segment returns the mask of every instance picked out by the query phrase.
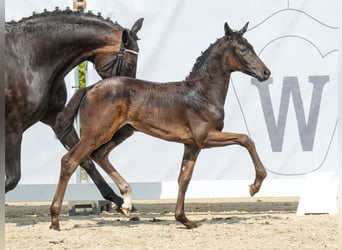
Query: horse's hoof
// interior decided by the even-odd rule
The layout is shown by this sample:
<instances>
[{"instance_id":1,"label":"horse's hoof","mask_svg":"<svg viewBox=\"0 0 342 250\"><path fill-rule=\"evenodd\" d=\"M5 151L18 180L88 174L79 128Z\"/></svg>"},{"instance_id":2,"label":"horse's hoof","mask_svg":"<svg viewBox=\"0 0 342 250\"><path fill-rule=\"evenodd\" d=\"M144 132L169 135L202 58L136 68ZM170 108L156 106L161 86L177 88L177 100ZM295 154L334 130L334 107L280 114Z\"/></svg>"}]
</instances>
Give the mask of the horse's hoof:
<instances>
[{"instance_id":1,"label":"horse's hoof","mask_svg":"<svg viewBox=\"0 0 342 250\"><path fill-rule=\"evenodd\" d=\"M185 223L185 226L188 228L186 229L190 229L197 228L198 227L196 223L191 221L189 221Z\"/></svg>"},{"instance_id":2,"label":"horse's hoof","mask_svg":"<svg viewBox=\"0 0 342 250\"><path fill-rule=\"evenodd\" d=\"M59 225L57 225L51 224L49 228L57 231L60 231L60 229Z\"/></svg>"},{"instance_id":3,"label":"horse's hoof","mask_svg":"<svg viewBox=\"0 0 342 250\"><path fill-rule=\"evenodd\" d=\"M131 211L132 212L137 212L138 210L133 204Z\"/></svg>"},{"instance_id":4,"label":"horse's hoof","mask_svg":"<svg viewBox=\"0 0 342 250\"><path fill-rule=\"evenodd\" d=\"M249 185L249 192L252 198L255 194L256 192L256 191L253 186L253 184L251 185Z\"/></svg>"},{"instance_id":5,"label":"horse's hoof","mask_svg":"<svg viewBox=\"0 0 342 250\"><path fill-rule=\"evenodd\" d=\"M131 210L130 208L126 207L121 207L121 212L128 217L130 216Z\"/></svg>"},{"instance_id":6,"label":"horse's hoof","mask_svg":"<svg viewBox=\"0 0 342 250\"><path fill-rule=\"evenodd\" d=\"M116 207L115 210L117 213L122 213L123 214L124 213L121 207ZM131 207L133 208L129 211L132 212L136 212L139 210L134 206Z\"/></svg>"}]
</instances>

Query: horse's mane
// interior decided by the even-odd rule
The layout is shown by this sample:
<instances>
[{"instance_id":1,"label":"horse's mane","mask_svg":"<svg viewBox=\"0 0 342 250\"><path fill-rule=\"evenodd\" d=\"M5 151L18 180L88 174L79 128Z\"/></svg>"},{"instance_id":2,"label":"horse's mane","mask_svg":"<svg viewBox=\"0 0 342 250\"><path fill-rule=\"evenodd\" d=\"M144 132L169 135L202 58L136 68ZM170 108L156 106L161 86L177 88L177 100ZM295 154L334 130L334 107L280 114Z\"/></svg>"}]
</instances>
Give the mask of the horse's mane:
<instances>
[{"instance_id":1,"label":"horse's mane","mask_svg":"<svg viewBox=\"0 0 342 250\"><path fill-rule=\"evenodd\" d=\"M210 44L210 46L197 58L195 63L192 69L187 78L187 79L192 76L193 72L194 73L202 67L205 62L209 62L207 60L214 46L218 43L219 39L217 39L214 43Z\"/></svg>"},{"instance_id":2,"label":"horse's mane","mask_svg":"<svg viewBox=\"0 0 342 250\"><path fill-rule=\"evenodd\" d=\"M64 17L62 16L86 17L93 18L100 21L104 22L110 25L115 29L123 30L121 29L123 29L117 22L113 22L109 17L106 19L100 14L102 13L95 14L91 11L85 12L78 10L73 11L68 7L67 6L65 10L61 10L57 7L54 8L56 9L52 11L48 11L46 8L42 13L37 13L33 12L32 16L22 18L22 19L18 21L14 21L6 22L6 29L10 29L10 28L24 23L30 21L35 21L33 20L49 17L55 16L59 16Z\"/></svg>"}]
</instances>

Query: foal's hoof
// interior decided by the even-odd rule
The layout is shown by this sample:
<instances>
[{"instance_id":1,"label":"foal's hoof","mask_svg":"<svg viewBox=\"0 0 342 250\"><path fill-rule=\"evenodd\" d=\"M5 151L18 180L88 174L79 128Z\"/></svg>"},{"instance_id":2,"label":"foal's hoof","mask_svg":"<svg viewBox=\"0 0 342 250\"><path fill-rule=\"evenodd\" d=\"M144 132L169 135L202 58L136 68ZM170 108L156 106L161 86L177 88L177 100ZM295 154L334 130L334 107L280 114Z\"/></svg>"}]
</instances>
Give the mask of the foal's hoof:
<instances>
[{"instance_id":1,"label":"foal's hoof","mask_svg":"<svg viewBox=\"0 0 342 250\"><path fill-rule=\"evenodd\" d=\"M122 208L121 207L117 207L116 206L115 211L119 213L123 213ZM132 212L136 212L139 210L134 206L131 207L133 208L129 211Z\"/></svg>"},{"instance_id":2,"label":"foal's hoof","mask_svg":"<svg viewBox=\"0 0 342 250\"><path fill-rule=\"evenodd\" d=\"M60 227L58 223L57 225L51 224L49 228L57 231L60 231Z\"/></svg>"},{"instance_id":3,"label":"foal's hoof","mask_svg":"<svg viewBox=\"0 0 342 250\"><path fill-rule=\"evenodd\" d=\"M128 217L130 216L131 210L130 208L126 207L121 207L121 212Z\"/></svg>"},{"instance_id":4,"label":"foal's hoof","mask_svg":"<svg viewBox=\"0 0 342 250\"><path fill-rule=\"evenodd\" d=\"M183 224L188 228L186 229L190 229L197 228L198 227L196 223L191 221L189 221Z\"/></svg>"},{"instance_id":5,"label":"foal's hoof","mask_svg":"<svg viewBox=\"0 0 342 250\"><path fill-rule=\"evenodd\" d=\"M259 191L255 189L254 184L250 184L252 185L249 185L249 192L252 197Z\"/></svg>"}]
</instances>

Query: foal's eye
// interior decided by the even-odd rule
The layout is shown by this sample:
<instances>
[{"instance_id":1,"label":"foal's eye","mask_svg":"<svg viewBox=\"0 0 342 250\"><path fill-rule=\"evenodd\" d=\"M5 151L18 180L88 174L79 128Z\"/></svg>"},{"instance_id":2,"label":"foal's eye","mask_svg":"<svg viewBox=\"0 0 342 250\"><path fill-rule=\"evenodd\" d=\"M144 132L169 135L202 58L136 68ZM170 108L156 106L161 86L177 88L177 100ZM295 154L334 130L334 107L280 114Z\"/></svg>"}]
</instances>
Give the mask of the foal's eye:
<instances>
[{"instance_id":1,"label":"foal's eye","mask_svg":"<svg viewBox=\"0 0 342 250\"><path fill-rule=\"evenodd\" d=\"M243 55L246 51L246 48L240 48L240 51Z\"/></svg>"}]
</instances>

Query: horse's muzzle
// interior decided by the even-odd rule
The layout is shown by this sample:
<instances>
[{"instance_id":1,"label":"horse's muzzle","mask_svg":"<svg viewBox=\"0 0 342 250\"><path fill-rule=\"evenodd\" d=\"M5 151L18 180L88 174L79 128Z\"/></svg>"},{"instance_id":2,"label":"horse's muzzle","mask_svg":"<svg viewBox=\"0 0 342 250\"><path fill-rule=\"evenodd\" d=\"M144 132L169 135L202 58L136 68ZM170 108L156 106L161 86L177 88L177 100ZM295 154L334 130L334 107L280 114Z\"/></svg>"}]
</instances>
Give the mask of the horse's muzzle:
<instances>
[{"instance_id":1,"label":"horse's muzzle","mask_svg":"<svg viewBox=\"0 0 342 250\"><path fill-rule=\"evenodd\" d=\"M257 74L256 77L259 81L263 81L267 80L270 76L271 74L270 70L266 68L266 69L261 72L259 73L261 74Z\"/></svg>"}]
</instances>

